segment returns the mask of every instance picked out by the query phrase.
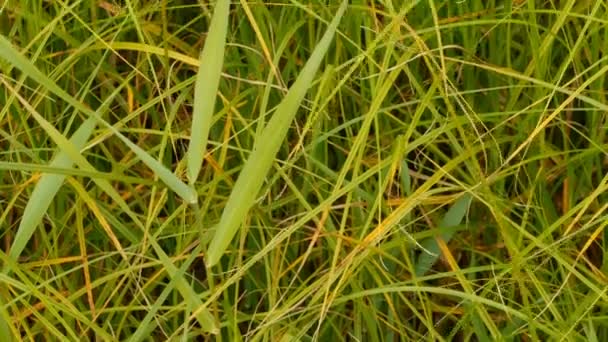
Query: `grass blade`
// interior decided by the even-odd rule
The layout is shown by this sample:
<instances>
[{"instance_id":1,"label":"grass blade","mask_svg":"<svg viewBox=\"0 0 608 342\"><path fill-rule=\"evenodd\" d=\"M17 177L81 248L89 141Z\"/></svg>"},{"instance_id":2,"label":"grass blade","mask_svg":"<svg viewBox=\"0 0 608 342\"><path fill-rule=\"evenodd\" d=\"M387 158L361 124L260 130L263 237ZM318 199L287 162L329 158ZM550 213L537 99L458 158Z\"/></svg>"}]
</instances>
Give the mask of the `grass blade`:
<instances>
[{"instance_id":1,"label":"grass blade","mask_svg":"<svg viewBox=\"0 0 608 342\"><path fill-rule=\"evenodd\" d=\"M16 94L17 98L40 125L57 145L63 151L78 165L89 168L86 160L75 147L72 142L67 139L50 123L46 120L24 99L20 95ZM177 269L170 261L160 247L156 248L155 240L153 245L161 258L165 263L168 272L172 279L175 278L178 290L183 294L184 298L188 299L202 305L201 301L196 296L193 289L187 285L187 283L183 277L179 276ZM214 334L218 332L218 327L211 313L207 310L198 312L197 318L203 329ZM101 186L100 187L107 192L115 189Z\"/></svg>"},{"instance_id":2,"label":"grass blade","mask_svg":"<svg viewBox=\"0 0 608 342\"><path fill-rule=\"evenodd\" d=\"M164 183L184 200L191 204L197 203L198 197L196 192L182 181L174 174L160 163L160 162L151 156L141 148L132 142L113 127L108 125L113 131L147 166L154 171L154 172Z\"/></svg>"},{"instance_id":3,"label":"grass blade","mask_svg":"<svg viewBox=\"0 0 608 342\"><path fill-rule=\"evenodd\" d=\"M9 257L15 259L19 257L37 228L53 199L65 180L66 175L50 174L47 173L42 175L38 183L34 189L24 210L23 216L12 244L9 253ZM70 142L79 150L83 148L96 126L96 121L93 117L89 117L78 129L71 137ZM73 164L72 160L66 152L60 151L50 165L52 167L70 168Z\"/></svg>"},{"instance_id":4,"label":"grass blade","mask_svg":"<svg viewBox=\"0 0 608 342\"><path fill-rule=\"evenodd\" d=\"M129 338L128 342L139 342L144 340L146 336L146 332L150 330L150 326L155 324L154 318L163 303L176 287L188 304L201 307L203 304L192 288L186 281L184 277L185 270L200 253L201 249L200 245L195 248L190 254L187 261L178 268L172 263L170 259L153 238L152 241L152 246L156 252L164 266L166 271L170 275L171 280L166 286L158 297L155 302L147 311L146 315L141 321L136 331ZM205 330L214 335L219 333L219 324L209 310L203 310L197 314L196 318Z\"/></svg>"},{"instance_id":5,"label":"grass blade","mask_svg":"<svg viewBox=\"0 0 608 342\"><path fill-rule=\"evenodd\" d=\"M19 257L34 233L55 196L62 185L67 175L47 173L43 173L34 189L26 206L16 234L13 240L8 256L15 260ZM76 150L80 151L86 144L96 127L97 121L92 115L88 117L73 134L69 141L73 145ZM60 150L49 165L49 168L58 168L71 169L75 161L64 150ZM98 109L98 113L102 113L108 109L114 98L118 95L120 87L104 101ZM21 101L21 96L17 96Z\"/></svg>"},{"instance_id":6,"label":"grass blade","mask_svg":"<svg viewBox=\"0 0 608 342\"><path fill-rule=\"evenodd\" d=\"M196 203L198 199L195 191L180 180L180 179L142 149L127 138L114 127L104 120L95 112L70 95L62 89L51 79L38 70L34 64L17 51L9 41L4 36L0 35L0 57L8 61L14 66L19 69L41 85L68 103L84 113L95 118L100 123L111 130L113 134L117 135L166 185L182 198L189 203Z\"/></svg>"},{"instance_id":7,"label":"grass blade","mask_svg":"<svg viewBox=\"0 0 608 342\"><path fill-rule=\"evenodd\" d=\"M5 298L9 298L7 289L3 287L0 291L0 338L2 341L6 341L10 342L14 341L13 335L15 334L11 332L11 326L9 326L9 322L11 322L11 316L7 311L7 307L5 302Z\"/></svg>"},{"instance_id":8,"label":"grass blade","mask_svg":"<svg viewBox=\"0 0 608 342\"><path fill-rule=\"evenodd\" d=\"M323 58L329 47L341 18L346 9L348 2L343 1L336 15L295 82L277 108L276 112L263 131L260 137L255 143L254 148L237 180L229 198L208 250L207 261L209 266L215 265L219 260L235 235L240 225L253 203L267 173L271 167L274 158L304 97L311 84Z\"/></svg>"},{"instance_id":9,"label":"grass blade","mask_svg":"<svg viewBox=\"0 0 608 342\"><path fill-rule=\"evenodd\" d=\"M435 237L431 237L422 242L421 245L424 251L420 255L415 266L415 273L417 276L421 276L427 273L438 259L440 252L440 248ZM440 229L451 228L460 224L466 214L472 199L471 194L465 194L456 201L444 216L439 226ZM448 230L439 236L447 243L451 240L455 232L454 230Z\"/></svg>"},{"instance_id":10,"label":"grass blade","mask_svg":"<svg viewBox=\"0 0 608 342\"><path fill-rule=\"evenodd\" d=\"M223 63L229 15L230 1L226 0L221 0L216 2L214 13L210 26L206 42L200 56L199 65L195 86L193 110L193 117L191 129L191 137L187 155L187 172L190 183L194 183L201 169L203 160L206 153L206 146L213 115Z\"/></svg>"}]
</instances>

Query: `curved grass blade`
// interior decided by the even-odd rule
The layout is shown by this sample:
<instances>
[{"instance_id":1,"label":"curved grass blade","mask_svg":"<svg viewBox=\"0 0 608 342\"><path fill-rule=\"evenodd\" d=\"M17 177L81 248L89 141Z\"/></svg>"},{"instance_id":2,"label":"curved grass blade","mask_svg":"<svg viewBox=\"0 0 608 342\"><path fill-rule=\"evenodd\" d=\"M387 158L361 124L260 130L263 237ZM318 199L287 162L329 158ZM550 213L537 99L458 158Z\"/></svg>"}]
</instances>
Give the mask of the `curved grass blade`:
<instances>
[{"instance_id":1,"label":"curved grass blade","mask_svg":"<svg viewBox=\"0 0 608 342\"><path fill-rule=\"evenodd\" d=\"M207 252L206 261L209 267L215 265L224 253L252 205L265 177L268 172L301 102L310 86L324 56L329 47L341 18L345 12L348 2L343 1L336 15L295 82L277 108L276 112L262 132L235 184Z\"/></svg>"},{"instance_id":2,"label":"curved grass blade","mask_svg":"<svg viewBox=\"0 0 608 342\"><path fill-rule=\"evenodd\" d=\"M428 272L438 259L441 251L438 243L434 236L423 241L421 245L423 251L420 255L415 266L415 274L418 276L422 276ZM444 216L439 226L440 229L452 228L458 226L462 221L468 209L472 199L471 194L465 194L456 201ZM449 229L438 236L443 239L447 245L456 231Z\"/></svg>"},{"instance_id":3,"label":"curved grass blade","mask_svg":"<svg viewBox=\"0 0 608 342\"><path fill-rule=\"evenodd\" d=\"M2 35L0 35L0 56L51 92L82 112L93 117L100 123L109 129L125 143L168 187L187 202L192 204L197 203L198 197L194 189L189 187L157 160L153 158L142 149L127 138L114 127L104 120L94 111L87 107L58 86L54 81L45 75L30 61L17 51L11 43Z\"/></svg>"},{"instance_id":4,"label":"curved grass blade","mask_svg":"<svg viewBox=\"0 0 608 342\"><path fill-rule=\"evenodd\" d=\"M201 169L206 150L207 142L215 106L217 93L222 70L228 25L230 0L220 0L216 3L206 42L200 56L199 67L196 78L193 108L193 117L191 129L191 137L187 154L187 175L191 185L195 182Z\"/></svg>"}]
</instances>

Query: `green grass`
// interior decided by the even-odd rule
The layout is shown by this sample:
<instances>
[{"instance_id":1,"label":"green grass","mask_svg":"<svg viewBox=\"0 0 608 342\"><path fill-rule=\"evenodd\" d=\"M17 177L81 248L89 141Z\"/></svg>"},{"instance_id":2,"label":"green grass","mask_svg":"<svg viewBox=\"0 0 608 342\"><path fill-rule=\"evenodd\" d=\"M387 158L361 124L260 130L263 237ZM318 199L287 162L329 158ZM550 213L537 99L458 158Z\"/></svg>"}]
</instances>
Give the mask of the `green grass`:
<instances>
[{"instance_id":1,"label":"green grass","mask_svg":"<svg viewBox=\"0 0 608 342\"><path fill-rule=\"evenodd\" d=\"M480 1L201 1L77 1L5 0L0 11L0 341L41 340L156 341L160 340L259 341L463 341L608 341L608 119L607 78L608 5L601 1Z\"/></svg>"}]
</instances>

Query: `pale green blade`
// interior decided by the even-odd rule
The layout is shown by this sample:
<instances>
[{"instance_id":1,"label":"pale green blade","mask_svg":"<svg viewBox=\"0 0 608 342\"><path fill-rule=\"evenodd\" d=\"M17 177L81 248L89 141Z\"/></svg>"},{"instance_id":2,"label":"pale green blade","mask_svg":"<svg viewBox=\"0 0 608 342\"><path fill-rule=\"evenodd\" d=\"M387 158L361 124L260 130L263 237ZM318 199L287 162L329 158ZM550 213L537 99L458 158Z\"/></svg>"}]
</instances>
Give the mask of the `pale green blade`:
<instances>
[{"instance_id":1,"label":"pale green blade","mask_svg":"<svg viewBox=\"0 0 608 342\"><path fill-rule=\"evenodd\" d=\"M65 174L57 174L43 173L35 188L27 204L9 252L9 257L15 259L19 257L34 233L41 221L49 206L66 178ZM97 120L91 115L74 133L69 141L73 145L76 150L80 151L85 145L95 129ZM63 150L60 150L48 166L51 168L60 168L71 169L75 161ZM122 87L118 87L101 105L98 110L99 113L106 111ZM17 97L21 100L21 98L17 93Z\"/></svg>"},{"instance_id":2,"label":"pale green blade","mask_svg":"<svg viewBox=\"0 0 608 342\"><path fill-rule=\"evenodd\" d=\"M206 150L208 136L212 120L223 63L229 15L230 1L226 0L221 0L216 2L214 13L204 47L200 55L199 66L195 86L191 135L187 156L187 175L191 184L195 182L201 169Z\"/></svg>"},{"instance_id":3,"label":"pale green blade","mask_svg":"<svg viewBox=\"0 0 608 342\"><path fill-rule=\"evenodd\" d=\"M198 199L195 191L189 187L157 160L153 158L142 149L128 139L115 128L104 120L95 112L70 95L62 89L51 79L38 70L35 65L16 50L10 42L4 36L0 35L0 56L40 84L42 86L82 112L97 119L102 124L109 129L131 148L134 153L173 191L189 203L196 203Z\"/></svg>"},{"instance_id":4,"label":"pale green blade","mask_svg":"<svg viewBox=\"0 0 608 342\"><path fill-rule=\"evenodd\" d=\"M203 304L190 285L184 280L184 272L188 265L190 265L200 252L200 245L195 248L191 253L187 261L179 268L175 266L157 243L155 239L152 239L153 243L153 247L157 253L167 272L171 276L171 280L165 287L152 306L147 309L146 316L141 320L137 329L129 338L128 342L138 342L143 341L147 337L146 333L152 330L157 322L154 319L164 302L172 292L175 287L182 295L189 294L189 297L184 296L188 304L198 307L202 306ZM203 310L197 317L197 319L203 327L207 326L210 333L215 334L219 334L219 324L209 310Z\"/></svg>"},{"instance_id":5,"label":"pale green blade","mask_svg":"<svg viewBox=\"0 0 608 342\"><path fill-rule=\"evenodd\" d=\"M295 82L277 108L276 112L263 131L260 137L255 143L254 148L236 182L227 203L208 250L206 261L209 266L215 265L224 253L252 205L259 190L286 135L295 115L311 84L323 58L331 43L341 18L347 7L347 1L343 1L336 15Z\"/></svg>"},{"instance_id":6,"label":"pale green blade","mask_svg":"<svg viewBox=\"0 0 608 342\"><path fill-rule=\"evenodd\" d=\"M71 141L66 138L50 123L43 117L22 97L16 93L16 97L27 110L63 152L79 166L85 169L90 169L92 168ZM175 278L177 290L187 299L192 301L200 306L202 303L183 277L179 276L176 268L159 246L156 251L164 262L170 277ZM215 334L219 331L214 318L208 310L203 310L196 317L204 330ZM114 193L113 199L120 201L120 197L110 185L108 182L101 180L96 180L99 186L109 194ZM150 241L152 245L156 247L156 241ZM127 210L129 206L125 206Z\"/></svg>"},{"instance_id":7,"label":"pale green blade","mask_svg":"<svg viewBox=\"0 0 608 342\"><path fill-rule=\"evenodd\" d=\"M415 266L415 274L418 276L422 276L428 272L438 259L441 252L439 245L435 237L430 237L421 243L423 250L419 257ZM460 225L467 212L472 199L471 194L465 194L456 201L444 216L438 228L440 229L453 228ZM439 236L447 243L451 240L455 232L453 229L448 229Z\"/></svg>"},{"instance_id":8,"label":"pale green blade","mask_svg":"<svg viewBox=\"0 0 608 342\"><path fill-rule=\"evenodd\" d=\"M50 174L43 174L34 189L26 206L21 220L9 252L9 257L14 259L18 258L37 228L53 199L65 180L66 175ZM72 136L70 141L78 151L83 148L96 126L96 119L90 116L78 129ZM72 159L64 151L60 151L55 158L50 164L51 167L60 167L67 168L72 167L73 163Z\"/></svg>"},{"instance_id":9,"label":"pale green blade","mask_svg":"<svg viewBox=\"0 0 608 342\"><path fill-rule=\"evenodd\" d=\"M6 341L10 342L14 341L13 334L10 327L8 322L11 322L11 317L7 310L4 298L9 298L7 289L0 289L0 338L2 341Z\"/></svg>"}]
</instances>

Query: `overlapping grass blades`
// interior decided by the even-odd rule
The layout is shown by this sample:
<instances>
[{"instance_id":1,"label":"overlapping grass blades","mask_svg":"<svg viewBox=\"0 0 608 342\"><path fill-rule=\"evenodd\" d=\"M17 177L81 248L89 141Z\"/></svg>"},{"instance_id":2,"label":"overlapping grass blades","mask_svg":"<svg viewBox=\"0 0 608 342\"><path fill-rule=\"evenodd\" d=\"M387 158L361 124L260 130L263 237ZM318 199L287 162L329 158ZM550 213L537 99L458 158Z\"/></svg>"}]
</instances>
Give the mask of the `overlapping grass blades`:
<instances>
[{"instance_id":1,"label":"overlapping grass blades","mask_svg":"<svg viewBox=\"0 0 608 342\"><path fill-rule=\"evenodd\" d=\"M322 60L332 41L334 34L347 6L348 1L343 1L334 18L295 82L277 108L275 113L266 126L256 142L253 150L246 162L234 186L208 249L206 262L209 267L218 263L250 209L280 147L300 105L313 81Z\"/></svg>"},{"instance_id":2,"label":"overlapping grass blades","mask_svg":"<svg viewBox=\"0 0 608 342\"><path fill-rule=\"evenodd\" d=\"M197 203L197 197L196 192L182 181L158 161L152 157L145 151L127 138L115 128L109 124L94 111L84 105L58 86L53 80L38 70L34 64L16 50L14 46L5 37L0 35L0 58L7 60L8 62L47 89L77 109L86 114L93 117L101 124L107 127L129 147L164 183L187 202L192 203Z\"/></svg>"}]
</instances>

